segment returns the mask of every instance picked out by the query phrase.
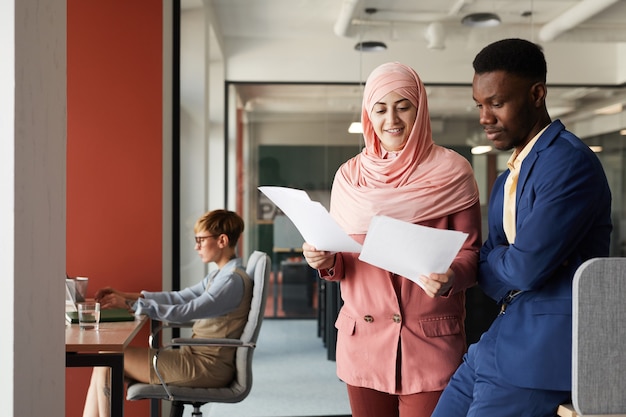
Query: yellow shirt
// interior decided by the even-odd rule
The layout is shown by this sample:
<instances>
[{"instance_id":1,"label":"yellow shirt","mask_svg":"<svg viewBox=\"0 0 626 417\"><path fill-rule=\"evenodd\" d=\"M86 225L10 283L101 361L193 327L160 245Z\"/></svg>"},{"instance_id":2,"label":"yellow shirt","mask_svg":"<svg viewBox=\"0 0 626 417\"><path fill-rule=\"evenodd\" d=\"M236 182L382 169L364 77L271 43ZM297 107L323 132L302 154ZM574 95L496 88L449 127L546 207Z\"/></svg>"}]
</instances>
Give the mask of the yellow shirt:
<instances>
[{"instance_id":1,"label":"yellow shirt","mask_svg":"<svg viewBox=\"0 0 626 417\"><path fill-rule=\"evenodd\" d=\"M510 245L514 243L516 232L516 187L523 160L528 155L542 133L549 127L545 126L521 151L514 150L507 163L510 172L504 185L503 223L503 228Z\"/></svg>"}]
</instances>

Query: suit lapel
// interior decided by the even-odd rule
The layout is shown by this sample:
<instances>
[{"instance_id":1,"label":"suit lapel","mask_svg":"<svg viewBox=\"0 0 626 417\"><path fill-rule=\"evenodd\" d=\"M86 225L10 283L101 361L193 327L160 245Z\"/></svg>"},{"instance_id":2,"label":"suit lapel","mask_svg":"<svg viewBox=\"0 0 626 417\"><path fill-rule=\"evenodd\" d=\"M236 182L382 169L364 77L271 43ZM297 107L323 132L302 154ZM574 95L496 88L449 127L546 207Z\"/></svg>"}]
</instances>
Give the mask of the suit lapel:
<instances>
[{"instance_id":1,"label":"suit lapel","mask_svg":"<svg viewBox=\"0 0 626 417\"><path fill-rule=\"evenodd\" d=\"M562 130L564 130L564 126L559 120L555 120L546 130L541 136L535 144L533 148L523 162L518 179L516 194L516 199L517 203L521 200L521 196L524 191L525 184L534 165L540 156L541 152L552 144L552 143L559 135Z\"/></svg>"}]
</instances>

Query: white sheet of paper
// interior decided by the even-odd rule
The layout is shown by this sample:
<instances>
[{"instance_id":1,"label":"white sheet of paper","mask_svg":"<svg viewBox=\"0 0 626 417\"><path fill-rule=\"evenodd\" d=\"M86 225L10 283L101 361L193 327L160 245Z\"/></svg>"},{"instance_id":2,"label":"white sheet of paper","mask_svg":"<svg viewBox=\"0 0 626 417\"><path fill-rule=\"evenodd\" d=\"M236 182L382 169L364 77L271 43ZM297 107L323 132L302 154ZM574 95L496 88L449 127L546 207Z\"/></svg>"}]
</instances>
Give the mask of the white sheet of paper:
<instances>
[{"instance_id":1,"label":"white sheet of paper","mask_svg":"<svg viewBox=\"0 0 626 417\"><path fill-rule=\"evenodd\" d=\"M363 261L407 278L422 286L419 280L420 275L428 275L432 273L445 273L458 253L469 234L463 232L434 228L412 224L385 216L375 216L371 222L359 258Z\"/></svg>"},{"instance_id":2,"label":"white sheet of paper","mask_svg":"<svg viewBox=\"0 0 626 417\"><path fill-rule=\"evenodd\" d=\"M262 192L277 206L285 213L296 227L306 242L312 244L316 249L334 252L349 252L360 253L361 245L344 232L321 203L311 200L305 191L286 187L268 186L262 186L257 188Z\"/></svg>"}]
</instances>

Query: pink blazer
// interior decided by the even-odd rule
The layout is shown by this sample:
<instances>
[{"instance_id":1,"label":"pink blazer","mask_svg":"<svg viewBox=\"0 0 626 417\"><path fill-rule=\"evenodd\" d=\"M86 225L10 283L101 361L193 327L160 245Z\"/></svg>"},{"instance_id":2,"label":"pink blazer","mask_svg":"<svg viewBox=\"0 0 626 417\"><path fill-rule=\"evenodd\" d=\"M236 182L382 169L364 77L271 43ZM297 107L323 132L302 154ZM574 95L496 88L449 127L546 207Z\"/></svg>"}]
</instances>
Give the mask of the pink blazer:
<instances>
[{"instance_id":1,"label":"pink blazer","mask_svg":"<svg viewBox=\"0 0 626 417\"><path fill-rule=\"evenodd\" d=\"M447 296L434 299L427 296L420 286L407 279L358 260L358 254L342 253L337 255L333 276L322 276L323 280L340 280L343 304L335 324L338 331L336 358L338 377L349 385L371 388L379 391L396 394L405 394L442 390L460 363L466 348L464 324L465 314L465 289L476 283L478 253L481 243L481 221L480 206L478 201L474 206L452 215L420 224L426 226L463 231L470 235L452 265L456 278L453 288ZM362 243L366 235L352 235L355 239Z\"/></svg>"}]
</instances>

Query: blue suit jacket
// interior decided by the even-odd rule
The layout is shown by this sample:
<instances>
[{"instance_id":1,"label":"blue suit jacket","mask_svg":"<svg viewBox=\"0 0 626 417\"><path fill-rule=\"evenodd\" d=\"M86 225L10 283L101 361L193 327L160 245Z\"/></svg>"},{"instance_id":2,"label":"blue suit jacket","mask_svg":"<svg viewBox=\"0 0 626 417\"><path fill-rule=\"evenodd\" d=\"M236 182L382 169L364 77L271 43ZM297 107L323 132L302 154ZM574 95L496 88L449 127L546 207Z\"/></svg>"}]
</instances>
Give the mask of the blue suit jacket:
<instances>
[{"instance_id":1,"label":"blue suit jacket","mask_svg":"<svg viewBox=\"0 0 626 417\"><path fill-rule=\"evenodd\" d=\"M611 196L604 170L595 154L578 138L566 130L562 123L556 120L546 129L522 164L517 187L516 225L517 230L514 244L509 246L502 226L503 190L508 171L499 176L495 182L489 204L489 234L480 254L478 282L487 295L500 302L510 289L525 291L515 298L500 318L501 324L496 340L496 363L503 377L512 384L521 387L571 391L572 307L572 280L574 272L581 263L590 258L608 256L611 230Z\"/></svg>"}]
</instances>

